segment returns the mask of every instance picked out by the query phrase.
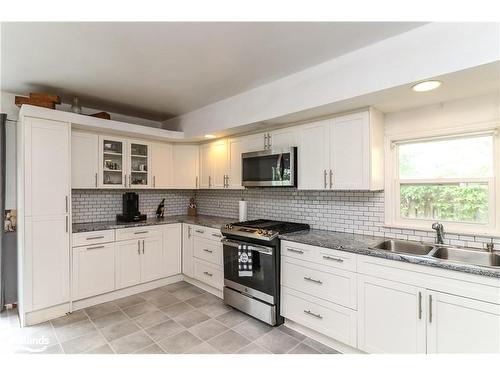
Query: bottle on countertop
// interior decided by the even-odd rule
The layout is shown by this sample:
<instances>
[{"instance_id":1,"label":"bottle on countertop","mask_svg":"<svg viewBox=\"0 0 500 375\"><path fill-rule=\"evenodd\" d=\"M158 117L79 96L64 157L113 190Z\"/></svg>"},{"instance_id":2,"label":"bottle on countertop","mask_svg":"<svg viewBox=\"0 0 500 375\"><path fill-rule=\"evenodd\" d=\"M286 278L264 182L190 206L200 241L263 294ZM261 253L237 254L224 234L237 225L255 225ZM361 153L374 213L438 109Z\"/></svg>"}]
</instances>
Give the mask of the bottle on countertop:
<instances>
[{"instance_id":1,"label":"bottle on countertop","mask_svg":"<svg viewBox=\"0 0 500 375\"><path fill-rule=\"evenodd\" d=\"M161 202L158 206L156 212L156 217L159 218L163 218L164 216L165 209L164 205L165 199L164 197Z\"/></svg>"}]
</instances>

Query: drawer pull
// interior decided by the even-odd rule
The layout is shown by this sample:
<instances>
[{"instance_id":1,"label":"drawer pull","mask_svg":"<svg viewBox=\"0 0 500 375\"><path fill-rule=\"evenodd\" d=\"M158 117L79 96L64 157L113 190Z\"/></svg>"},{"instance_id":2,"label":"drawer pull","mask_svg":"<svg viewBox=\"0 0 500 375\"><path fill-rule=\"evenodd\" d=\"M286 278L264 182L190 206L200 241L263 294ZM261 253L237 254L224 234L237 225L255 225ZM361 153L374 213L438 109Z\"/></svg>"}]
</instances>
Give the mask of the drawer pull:
<instances>
[{"instance_id":1,"label":"drawer pull","mask_svg":"<svg viewBox=\"0 0 500 375\"><path fill-rule=\"evenodd\" d=\"M104 236L94 236L92 237L87 237L86 240L93 240L100 239L104 239Z\"/></svg>"},{"instance_id":2,"label":"drawer pull","mask_svg":"<svg viewBox=\"0 0 500 375\"><path fill-rule=\"evenodd\" d=\"M198 233L202 234L206 232L204 230L196 229L195 232Z\"/></svg>"},{"instance_id":3,"label":"drawer pull","mask_svg":"<svg viewBox=\"0 0 500 375\"><path fill-rule=\"evenodd\" d=\"M319 314L314 313L309 310L304 310L304 313L319 319L323 319L323 316Z\"/></svg>"},{"instance_id":4,"label":"drawer pull","mask_svg":"<svg viewBox=\"0 0 500 375\"><path fill-rule=\"evenodd\" d=\"M305 253L301 250L298 250L290 248L287 248L287 251L295 253L301 254Z\"/></svg>"},{"instance_id":5,"label":"drawer pull","mask_svg":"<svg viewBox=\"0 0 500 375\"><path fill-rule=\"evenodd\" d=\"M331 260L336 262L343 263L344 261L343 259L329 256L323 256L323 259L327 260Z\"/></svg>"},{"instance_id":6,"label":"drawer pull","mask_svg":"<svg viewBox=\"0 0 500 375\"><path fill-rule=\"evenodd\" d=\"M213 251L208 249L203 249L203 251L204 251L211 254L213 253Z\"/></svg>"},{"instance_id":7,"label":"drawer pull","mask_svg":"<svg viewBox=\"0 0 500 375\"><path fill-rule=\"evenodd\" d=\"M213 274L206 271L203 272L203 273L208 276L211 277L213 276Z\"/></svg>"},{"instance_id":8,"label":"drawer pull","mask_svg":"<svg viewBox=\"0 0 500 375\"><path fill-rule=\"evenodd\" d=\"M304 277L304 280L312 282L319 284L323 284L321 280L314 279L310 277L306 277L308 276Z\"/></svg>"},{"instance_id":9,"label":"drawer pull","mask_svg":"<svg viewBox=\"0 0 500 375\"><path fill-rule=\"evenodd\" d=\"M222 235L217 233L212 233L212 236L220 238L222 237Z\"/></svg>"},{"instance_id":10,"label":"drawer pull","mask_svg":"<svg viewBox=\"0 0 500 375\"><path fill-rule=\"evenodd\" d=\"M149 233L147 232L149 231L141 231L139 232L135 232L134 235L145 234Z\"/></svg>"},{"instance_id":11,"label":"drawer pull","mask_svg":"<svg viewBox=\"0 0 500 375\"><path fill-rule=\"evenodd\" d=\"M87 247L87 250L93 250L103 248L106 246L102 245L101 246Z\"/></svg>"}]
</instances>

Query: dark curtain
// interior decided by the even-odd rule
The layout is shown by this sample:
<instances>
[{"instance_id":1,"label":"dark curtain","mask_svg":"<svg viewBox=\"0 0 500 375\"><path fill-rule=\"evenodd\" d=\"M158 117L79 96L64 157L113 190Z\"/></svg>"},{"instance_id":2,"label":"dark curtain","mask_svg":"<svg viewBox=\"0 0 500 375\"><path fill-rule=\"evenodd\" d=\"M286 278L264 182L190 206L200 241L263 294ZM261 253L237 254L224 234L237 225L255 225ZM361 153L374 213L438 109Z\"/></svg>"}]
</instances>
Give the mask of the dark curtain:
<instances>
[{"instance_id":1,"label":"dark curtain","mask_svg":"<svg viewBox=\"0 0 500 375\"><path fill-rule=\"evenodd\" d=\"M5 197L6 155L5 144L6 146L6 129L5 127L7 115L2 113L0 116L0 213L2 216L2 224L0 230L0 311L3 311L5 307L6 290L5 285L5 262L4 239L4 227L5 205Z\"/></svg>"}]
</instances>

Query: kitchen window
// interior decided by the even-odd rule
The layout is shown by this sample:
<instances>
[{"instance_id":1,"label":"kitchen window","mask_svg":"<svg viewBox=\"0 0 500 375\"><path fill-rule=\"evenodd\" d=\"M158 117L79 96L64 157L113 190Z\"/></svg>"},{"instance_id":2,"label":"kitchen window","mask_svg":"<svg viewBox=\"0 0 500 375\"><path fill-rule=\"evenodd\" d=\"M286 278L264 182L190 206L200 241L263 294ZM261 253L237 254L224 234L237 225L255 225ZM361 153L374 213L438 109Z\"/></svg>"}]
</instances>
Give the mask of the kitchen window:
<instances>
[{"instance_id":1,"label":"kitchen window","mask_svg":"<svg viewBox=\"0 0 500 375\"><path fill-rule=\"evenodd\" d=\"M479 233L490 234L498 231L498 156L498 143L496 133L492 132L409 140L391 142L394 178L392 201L393 218L392 223L396 226L430 230L432 222L439 221L444 223L447 229L457 232Z\"/></svg>"}]
</instances>

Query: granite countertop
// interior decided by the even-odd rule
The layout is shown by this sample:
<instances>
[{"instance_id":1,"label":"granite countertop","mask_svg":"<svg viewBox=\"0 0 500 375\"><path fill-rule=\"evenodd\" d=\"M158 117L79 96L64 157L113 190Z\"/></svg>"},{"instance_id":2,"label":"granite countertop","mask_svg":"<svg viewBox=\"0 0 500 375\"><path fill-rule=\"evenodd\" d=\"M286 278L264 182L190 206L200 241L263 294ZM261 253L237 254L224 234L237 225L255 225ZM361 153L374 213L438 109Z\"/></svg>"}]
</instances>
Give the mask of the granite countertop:
<instances>
[{"instance_id":1,"label":"granite countertop","mask_svg":"<svg viewBox=\"0 0 500 375\"><path fill-rule=\"evenodd\" d=\"M176 223L185 223L220 229L224 224L236 222L239 220L232 218L220 217L216 216L202 215L196 216L178 215L176 216L168 216L161 219L153 218L149 218L145 221L125 223L119 223L115 221L92 222L88 223L76 223L72 225L72 232L76 233L106 230L145 226L169 224Z\"/></svg>"},{"instance_id":2,"label":"granite countertop","mask_svg":"<svg viewBox=\"0 0 500 375\"><path fill-rule=\"evenodd\" d=\"M387 251L375 249L373 247L388 238L350 234L346 233L312 229L312 230L303 231L280 235L280 239L294 242L343 251L382 258L409 263L457 271L484 276L500 278L500 268L496 268L459 263L433 258L428 256L403 254Z\"/></svg>"}]
</instances>

